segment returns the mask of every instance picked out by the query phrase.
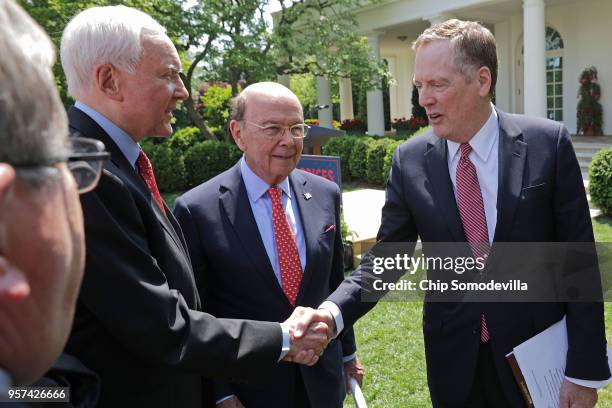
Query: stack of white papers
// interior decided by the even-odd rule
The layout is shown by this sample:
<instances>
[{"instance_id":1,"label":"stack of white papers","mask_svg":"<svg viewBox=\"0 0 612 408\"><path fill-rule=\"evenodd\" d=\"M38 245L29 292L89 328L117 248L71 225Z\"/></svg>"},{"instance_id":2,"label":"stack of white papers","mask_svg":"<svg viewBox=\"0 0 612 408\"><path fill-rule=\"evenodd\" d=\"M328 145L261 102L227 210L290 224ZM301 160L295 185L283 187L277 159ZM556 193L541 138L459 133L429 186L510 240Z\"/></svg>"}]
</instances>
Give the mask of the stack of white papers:
<instances>
[{"instance_id":1,"label":"stack of white papers","mask_svg":"<svg viewBox=\"0 0 612 408\"><path fill-rule=\"evenodd\" d=\"M565 377L565 369L568 346L566 321L564 316L562 320L513 349L513 353L519 366L535 407L539 408L558 407L561 384ZM612 368L612 353L608 347L608 362ZM612 382L612 377L606 381L601 382L602 387ZM579 384L579 381L572 381Z\"/></svg>"}]
</instances>

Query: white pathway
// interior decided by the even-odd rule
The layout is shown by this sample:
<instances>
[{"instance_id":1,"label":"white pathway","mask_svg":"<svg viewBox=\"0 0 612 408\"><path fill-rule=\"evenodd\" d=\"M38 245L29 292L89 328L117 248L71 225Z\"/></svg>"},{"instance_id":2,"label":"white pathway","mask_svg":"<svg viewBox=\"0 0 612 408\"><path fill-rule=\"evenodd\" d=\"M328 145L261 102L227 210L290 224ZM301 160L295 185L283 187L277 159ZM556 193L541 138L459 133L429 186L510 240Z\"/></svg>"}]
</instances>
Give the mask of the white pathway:
<instances>
[{"instance_id":1,"label":"white pathway","mask_svg":"<svg viewBox=\"0 0 612 408\"><path fill-rule=\"evenodd\" d=\"M381 219L381 210L384 204L385 198L384 190L368 189L364 189L342 193L344 218L349 227L349 231L354 232L355 236L350 239L354 242L375 238L379 228ZM600 210L591 208L590 211L591 219L601 214ZM585 180L585 187L588 187L588 180Z\"/></svg>"}]
</instances>

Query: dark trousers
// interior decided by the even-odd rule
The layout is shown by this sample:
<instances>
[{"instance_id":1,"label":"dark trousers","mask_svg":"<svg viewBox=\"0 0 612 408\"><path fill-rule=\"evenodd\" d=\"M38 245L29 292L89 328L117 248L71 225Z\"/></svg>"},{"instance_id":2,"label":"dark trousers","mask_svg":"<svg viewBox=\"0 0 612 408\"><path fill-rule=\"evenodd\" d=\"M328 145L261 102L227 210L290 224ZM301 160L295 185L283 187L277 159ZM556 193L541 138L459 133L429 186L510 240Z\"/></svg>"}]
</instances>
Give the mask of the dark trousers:
<instances>
[{"instance_id":1,"label":"dark trousers","mask_svg":"<svg viewBox=\"0 0 612 408\"><path fill-rule=\"evenodd\" d=\"M509 408L511 407L504 394L501 383L498 376L490 345L487 343L481 343L479 351L477 367L475 378L466 404L456 405L441 404L438 408Z\"/></svg>"},{"instance_id":2,"label":"dark trousers","mask_svg":"<svg viewBox=\"0 0 612 408\"><path fill-rule=\"evenodd\" d=\"M310 404L304 383L301 373L300 367L296 367L296 372L295 397L296 395L295 402L295 408L310 408Z\"/></svg>"}]
</instances>

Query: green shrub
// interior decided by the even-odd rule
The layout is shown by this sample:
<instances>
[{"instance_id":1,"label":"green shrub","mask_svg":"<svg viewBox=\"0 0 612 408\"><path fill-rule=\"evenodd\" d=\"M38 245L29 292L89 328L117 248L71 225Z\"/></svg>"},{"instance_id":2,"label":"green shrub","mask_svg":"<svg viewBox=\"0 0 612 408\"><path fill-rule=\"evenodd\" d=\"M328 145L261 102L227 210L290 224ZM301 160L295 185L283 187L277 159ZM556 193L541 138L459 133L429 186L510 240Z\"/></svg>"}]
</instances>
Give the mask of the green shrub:
<instances>
[{"instance_id":1,"label":"green shrub","mask_svg":"<svg viewBox=\"0 0 612 408\"><path fill-rule=\"evenodd\" d=\"M589 192L593 203L604 213L608 215L612 215L612 149L604 149L595 154L589 166Z\"/></svg>"},{"instance_id":2,"label":"green shrub","mask_svg":"<svg viewBox=\"0 0 612 408\"><path fill-rule=\"evenodd\" d=\"M384 158L385 160L387 146L394 142L393 140L388 138L382 138L378 139L375 139L370 142L368 146L366 158L366 182L373 184L383 184L385 180L383 176Z\"/></svg>"},{"instance_id":3,"label":"green shrub","mask_svg":"<svg viewBox=\"0 0 612 408\"><path fill-rule=\"evenodd\" d=\"M357 137L353 146L349 159L349 165L351 177L355 179L365 181L367 177L367 154L368 148L370 143L372 143L373 139L369 137Z\"/></svg>"},{"instance_id":4,"label":"green shrub","mask_svg":"<svg viewBox=\"0 0 612 408\"><path fill-rule=\"evenodd\" d=\"M149 158L154 169L155 178L160 192L172 192L184 190L186 186L185 181L185 167L182 154L177 150L171 148L166 144L162 144L156 145L152 143L143 143L141 146Z\"/></svg>"},{"instance_id":5,"label":"green shrub","mask_svg":"<svg viewBox=\"0 0 612 408\"><path fill-rule=\"evenodd\" d=\"M351 180L353 178L351 173L349 164L351 153L356 142L357 138L352 136L344 136L340 137L336 137L332 138L323 146L322 151L323 155L340 156L341 172L341 177L344 182Z\"/></svg>"},{"instance_id":6,"label":"green shrub","mask_svg":"<svg viewBox=\"0 0 612 408\"><path fill-rule=\"evenodd\" d=\"M197 127L185 127L177 130L167 141L167 145L171 148L178 151L184 155L190 147L194 145L200 141L202 141L202 137L200 131Z\"/></svg>"},{"instance_id":7,"label":"green shrub","mask_svg":"<svg viewBox=\"0 0 612 408\"><path fill-rule=\"evenodd\" d=\"M400 140L394 140L385 147L385 156L383 162L383 166L381 175L383 182L387 183L386 182L388 178L390 173L393 155L398 146L404 142Z\"/></svg>"},{"instance_id":8,"label":"green shrub","mask_svg":"<svg viewBox=\"0 0 612 408\"><path fill-rule=\"evenodd\" d=\"M227 143L207 140L196 144L189 149L184 157L184 163L186 171L186 183L188 187L194 187L210 179L234 165L240 157L241 153L237 146Z\"/></svg>"},{"instance_id":9,"label":"green shrub","mask_svg":"<svg viewBox=\"0 0 612 408\"><path fill-rule=\"evenodd\" d=\"M228 85L223 86L217 85L210 85L200 99L203 105L202 113L206 121L209 126L223 129L230 115L230 102L232 95L232 88Z\"/></svg>"}]
</instances>

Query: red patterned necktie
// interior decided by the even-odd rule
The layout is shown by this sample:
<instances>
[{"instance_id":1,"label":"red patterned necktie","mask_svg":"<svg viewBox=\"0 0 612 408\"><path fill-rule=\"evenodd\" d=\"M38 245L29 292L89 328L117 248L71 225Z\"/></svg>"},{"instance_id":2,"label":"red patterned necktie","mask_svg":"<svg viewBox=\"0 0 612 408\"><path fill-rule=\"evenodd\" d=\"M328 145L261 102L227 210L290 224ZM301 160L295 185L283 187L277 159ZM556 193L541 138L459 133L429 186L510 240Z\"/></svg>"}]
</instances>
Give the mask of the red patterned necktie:
<instances>
[{"instance_id":1,"label":"red patterned necktie","mask_svg":"<svg viewBox=\"0 0 612 408\"><path fill-rule=\"evenodd\" d=\"M158 189L153 170L151 163L149 159L145 153L141 150L138 158L136 163L140 174L147 186L153 196L164 214L165 214L165 209L160 193Z\"/></svg>"},{"instance_id":2,"label":"red patterned necktie","mask_svg":"<svg viewBox=\"0 0 612 408\"><path fill-rule=\"evenodd\" d=\"M486 259L489 253L490 247L486 219L481 191L475 167L468 157L473 148L467 143L460 144L461 156L457 167L456 176L456 187L458 202L458 207L464 230L467 240L475 257ZM481 325L481 341L484 343L488 342L490 338L484 314L482 314Z\"/></svg>"},{"instance_id":3,"label":"red patterned necktie","mask_svg":"<svg viewBox=\"0 0 612 408\"><path fill-rule=\"evenodd\" d=\"M282 286L284 292L291 304L295 306L297 296L300 286L303 273L295 238L288 222L282 203L282 190L278 187L271 187L268 192L272 202L272 214L274 230L274 234L280 267Z\"/></svg>"}]
</instances>

